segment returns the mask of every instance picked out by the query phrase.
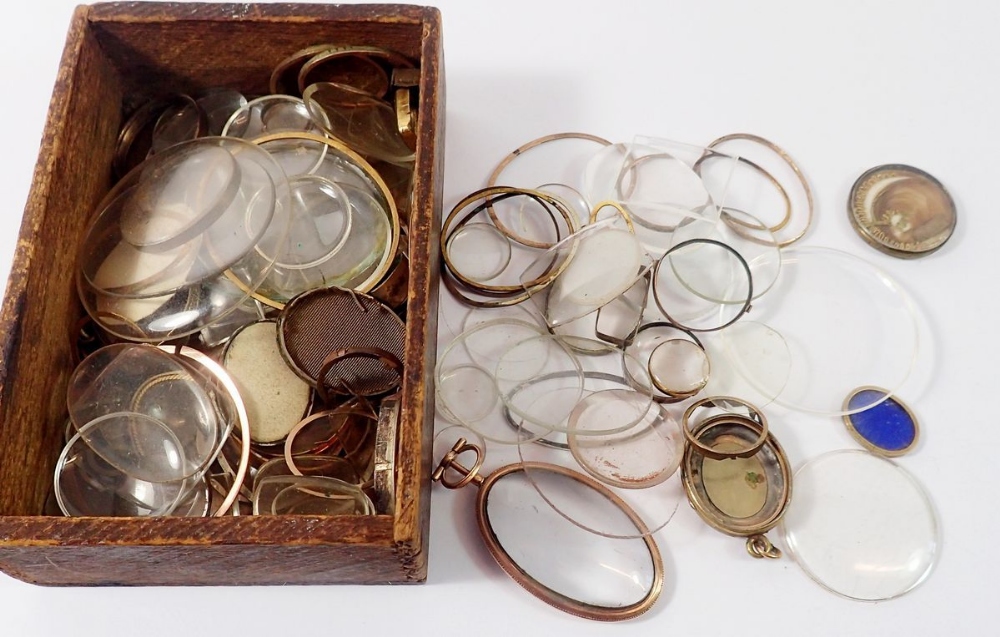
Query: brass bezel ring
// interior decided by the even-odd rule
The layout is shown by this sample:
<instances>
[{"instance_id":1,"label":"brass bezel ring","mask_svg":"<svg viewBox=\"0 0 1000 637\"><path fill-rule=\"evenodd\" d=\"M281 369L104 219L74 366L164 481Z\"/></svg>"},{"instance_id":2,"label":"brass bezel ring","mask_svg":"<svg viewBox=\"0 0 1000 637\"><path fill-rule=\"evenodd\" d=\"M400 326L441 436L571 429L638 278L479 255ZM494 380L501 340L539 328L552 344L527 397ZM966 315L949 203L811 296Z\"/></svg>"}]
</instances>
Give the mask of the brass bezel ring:
<instances>
[{"instance_id":1,"label":"brass bezel ring","mask_svg":"<svg viewBox=\"0 0 1000 637\"><path fill-rule=\"evenodd\" d=\"M380 348L351 347L338 350L329 354L323 362L317 375L316 388L320 399L326 404L330 404L331 392L342 396L363 397L377 396L388 393L398 388L402 382L404 368L402 363L395 355L388 351ZM386 369L396 373L396 378L394 383L388 387L371 392L361 393L344 381L328 387L325 379L330 370L341 361L351 358L363 358L382 362Z\"/></svg>"},{"instance_id":2,"label":"brass bezel ring","mask_svg":"<svg viewBox=\"0 0 1000 637\"><path fill-rule=\"evenodd\" d=\"M534 148L550 142L567 139L577 139L594 142L606 146L610 146L611 142L603 138L591 134L575 132L565 132L543 136L530 141L517 148L502 159L500 163L494 168L487 181L487 188L495 187L503 171L517 158ZM491 204L487 208L489 217L493 223L505 236L518 243L527 247L546 249L555 245L542 242L538 242L518 235L503 224L499 219Z\"/></svg>"},{"instance_id":3,"label":"brass bezel ring","mask_svg":"<svg viewBox=\"0 0 1000 637\"><path fill-rule=\"evenodd\" d=\"M269 142L285 140L300 140L323 144L332 149L344 154L358 166L362 171L375 185L386 202L391 230L391 239L376 269L366 280L353 289L357 292L367 293L376 287L385 277L391 266L399 246L401 229L400 220L396 203L388 186L371 164L360 155L341 142L332 138L305 132L277 132L252 139L251 143L260 146ZM285 304L262 296L254 292L251 296L264 304L279 310L283 309Z\"/></svg>"},{"instance_id":4,"label":"brass bezel ring","mask_svg":"<svg viewBox=\"0 0 1000 637\"><path fill-rule=\"evenodd\" d=\"M308 82L308 75L317 67L331 60L342 57L358 57L378 66L386 75L386 92L391 88L391 75L386 71L386 67L393 69L398 68L414 68L413 63L403 55L390 50L371 46L330 46L321 50L305 61L299 71L297 78L297 86L301 94L312 82ZM375 98L381 98L386 93L382 95L374 95ZM379 62L386 64L384 68Z\"/></svg>"},{"instance_id":5,"label":"brass bezel ring","mask_svg":"<svg viewBox=\"0 0 1000 637\"><path fill-rule=\"evenodd\" d=\"M747 141L761 145L773 152L784 162L789 166L796 176L805 194L807 203L806 222L801 232L788 239L773 242L780 248L786 247L798 241L807 233L813 222L815 205L811 188L804 174L798 165L785 150L765 138L750 133L735 133L720 137L712 141L706 148L710 150L716 150L718 146L730 141L740 140ZM744 237L753 240L751 237Z\"/></svg>"},{"instance_id":6,"label":"brass bezel ring","mask_svg":"<svg viewBox=\"0 0 1000 637\"><path fill-rule=\"evenodd\" d=\"M541 191L503 186L494 186L475 191L467 196L454 207L443 224L440 237L441 252L444 268L454 279L465 287L479 294L498 297L514 295L528 296L552 283L555 279L568 265L569 259L564 260L560 266L543 276L527 282L522 285L490 285L471 280L460 272L454 265L449 254L448 243L452 235L464 226L476 215L485 210L490 210L493 202L519 196L526 196L542 204L551 216L550 206L555 209L564 220L571 235L577 231L575 216L559 198ZM459 219L460 214L473 203L480 200L484 201ZM514 239L509 232L497 227L499 231L513 241ZM557 221L553 217L558 239L562 240ZM546 246L550 249L554 244Z\"/></svg>"},{"instance_id":7,"label":"brass bezel ring","mask_svg":"<svg viewBox=\"0 0 1000 637\"><path fill-rule=\"evenodd\" d=\"M777 223L771 226L755 225L728 216L724 221L728 225L736 224L745 228L757 230L766 230L773 233L783 229L790 221L792 217L792 203L787 191L781 183L767 170L755 162L744 157L726 155L712 148L708 148L692 167L700 175L700 168L705 161L712 159L735 159L740 163L745 164L762 176L775 187L784 202L785 210L783 218ZM721 212L727 209L723 206Z\"/></svg>"},{"instance_id":8,"label":"brass bezel ring","mask_svg":"<svg viewBox=\"0 0 1000 637\"><path fill-rule=\"evenodd\" d=\"M696 452L708 458L719 460L730 458L747 458L756 454L764 445L767 441L769 431L768 422L762 411L750 403L737 397L727 396L711 396L699 400L688 406L682 417L682 429L689 446ZM758 439L746 448L735 452L720 452L706 445L699 440L691 424L691 418L696 410L703 407L715 407L717 402L729 402L748 408L749 416L732 413L716 414L697 424L699 432L711 425L724 424L732 424L749 425L759 427Z\"/></svg>"},{"instance_id":9,"label":"brass bezel ring","mask_svg":"<svg viewBox=\"0 0 1000 637\"><path fill-rule=\"evenodd\" d=\"M240 443L241 447L239 463L233 480L233 484L226 496L213 515L213 517L222 517L230 514L230 509L236 501L248 473L250 461L250 455L251 435L248 415L245 404L233 379L222 366L203 353L193 348L183 346L161 345L159 349L194 361L203 367L220 383L230 396L236 411L240 426Z\"/></svg>"}]
</instances>

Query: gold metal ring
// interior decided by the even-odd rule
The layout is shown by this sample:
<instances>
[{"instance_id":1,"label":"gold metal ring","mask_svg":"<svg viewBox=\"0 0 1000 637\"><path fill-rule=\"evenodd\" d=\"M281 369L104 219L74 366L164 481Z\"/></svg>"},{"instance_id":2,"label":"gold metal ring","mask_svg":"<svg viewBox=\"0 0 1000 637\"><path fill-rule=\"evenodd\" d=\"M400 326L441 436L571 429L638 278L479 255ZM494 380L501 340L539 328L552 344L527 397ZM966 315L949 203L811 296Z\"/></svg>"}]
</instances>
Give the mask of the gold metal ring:
<instances>
[{"instance_id":1,"label":"gold metal ring","mask_svg":"<svg viewBox=\"0 0 1000 637\"><path fill-rule=\"evenodd\" d=\"M411 69L414 65L404 56L389 50L370 46L334 46L318 52L307 60L300 69L297 78L297 86L300 92L304 92L311 83L308 76L319 66L337 58L353 57L363 60L377 67L385 77L385 88L380 95L373 95L377 98L381 98L389 88L390 82L389 75L379 62L390 68L402 67Z\"/></svg>"},{"instance_id":2,"label":"gold metal ring","mask_svg":"<svg viewBox=\"0 0 1000 637\"><path fill-rule=\"evenodd\" d=\"M548 286L568 265L569 260L563 260L559 267L536 279L526 282L522 285L489 285L474 281L463 275L454 265L449 255L448 242L452 235L465 225L477 214L483 210L489 210L492 200L520 196L525 196L548 205L555 209L564 220L571 234L578 230L574 215L560 198L541 191L503 186L493 186L476 191L467 196L454 207L443 224L440 243L442 257L446 271L456 280L464 286L484 296L508 296L512 295L525 296L525 288L533 292ZM485 203L475 208L459 220L458 216L471 204L482 199Z\"/></svg>"},{"instance_id":3,"label":"gold metal ring","mask_svg":"<svg viewBox=\"0 0 1000 637\"><path fill-rule=\"evenodd\" d=\"M632 217L628 210L620 203L612 200L606 200L596 204L590 213L589 221L590 225L596 223L599 213L603 208L608 207L614 208L617 212L624 220L630 233L635 234L635 229L633 224Z\"/></svg>"},{"instance_id":4,"label":"gold metal ring","mask_svg":"<svg viewBox=\"0 0 1000 637\"><path fill-rule=\"evenodd\" d=\"M750 403L739 398L728 396L711 396L699 400L691 404L685 411L682 417L682 429L689 445L702 455L706 457L718 460L729 458L746 458L755 455L763 446L767 440L769 431L767 419L759 409ZM692 416L697 409L704 407L715 407L717 403L727 402L746 407L750 415L745 415L730 413L718 414L705 420L699 429L704 429L712 425L729 424L755 425L759 426L758 438L745 448L734 452L721 452L702 443L695 434L690 421Z\"/></svg>"},{"instance_id":5,"label":"gold metal ring","mask_svg":"<svg viewBox=\"0 0 1000 637\"><path fill-rule=\"evenodd\" d=\"M610 146L611 142L603 138L585 133L570 132L547 135L530 141L519 147L506 156L494 169L487 182L487 188L495 187L503 171L517 158L532 149L550 142L567 139L578 139L595 142L604 146ZM544 249L550 248L553 244L535 241L521 236L506 227L499 219L491 205L487 207L490 219L501 232L516 242L529 247Z\"/></svg>"},{"instance_id":6,"label":"gold metal ring","mask_svg":"<svg viewBox=\"0 0 1000 637\"><path fill-rule=\"evenodd\" d=\"M807 180L799 167L785 150L767 139L756 135L745 133L735 133L720 137L712 141L706 148L715 149L720 145L729 141L742 140L759 144L767 148L779 156L794 172L802 187L807 201L806 222L803 230L791 238L774 242L779 247L785 247L794 243L803 237L811 226L814 215L814 201L812 191Z\"/></svg>"},{"instance_id":7,"label":"gold metal ring","mask_svg":"<svg viewBox=\"0 0 1000 637\"><path fill-rule=\"evenodd\" d=\"M218 518L227 515L238 497L249 470L251 434L248 415L245 404L233 379L223 367L203 353L191 347L163 345L158 349L174 354L191 359L202 366L219 382L229 395L235 407L240 426L240 439L241 447L239 463L234 478L232 487L213 515Z\"/></svg>"},{"instance_id":8,"label":"gold metal ring","mask_svg":"<svg viewBox=\"0 0 1000 637\"><path fill-rule=\"evenodd\" d=\"M729 225L736 224L753 230L767 230L773 233L779 231L788 224L792 216L792 203L786 189L771 173L758 164L744 157L736 156L737 162L745 164L769 181L776 189L784 202L785 208L784 216L778 223L771 226L754 225L727 215L724 221ZM710 148L694 163L693 169L700 175L701 164L710 159L733 159L734 157L722 154ZM722 210L724 212L726 208L724 206Z\"/></svg>"},{"instance_id":9,"label":"gold metal ring","mask_svg":"<svg viewBox=\"0 0 1000 637\"><path fill-rule=\"evenodd\" d=\"M307 141L322 144L347 156L375 185L384 199L390 219L391 240L376 269L368 279L354 289L358 292L367 293L380 283L390 268L399 246L401 229L397 205L388 186L373 166L360 155L341 142L332 138L305 132L278 132L253 139L252 143L259 146L273 141L292 140ZM271 307L283 310L284 304L253 292L252 297Z\"/></svg>"}]
</instances>

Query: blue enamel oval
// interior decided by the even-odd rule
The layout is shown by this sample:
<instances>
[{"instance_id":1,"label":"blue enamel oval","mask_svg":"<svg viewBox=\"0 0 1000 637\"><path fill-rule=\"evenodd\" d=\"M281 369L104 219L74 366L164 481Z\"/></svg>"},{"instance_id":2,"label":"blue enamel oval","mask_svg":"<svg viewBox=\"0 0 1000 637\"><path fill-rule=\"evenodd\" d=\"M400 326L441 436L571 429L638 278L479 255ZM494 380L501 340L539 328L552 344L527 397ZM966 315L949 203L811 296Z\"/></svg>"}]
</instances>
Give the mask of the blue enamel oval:
<instances>
[{"instance_id":1,"label":"blue enamel oval","mask_svg":"<svg viewBox=\"0 0 1000 637\"><path fill-rule=\"evenodd\" d=\"M847 417L858 435L875 447L890 452L898 452L906 449L914 443L917 435L917 423L908 411L897 401L891 397L876 405ZM848 402L848 409L855 409L874 402L886 394L882 390L864 389L853 395Z\"/></svg>"}]
</instances>

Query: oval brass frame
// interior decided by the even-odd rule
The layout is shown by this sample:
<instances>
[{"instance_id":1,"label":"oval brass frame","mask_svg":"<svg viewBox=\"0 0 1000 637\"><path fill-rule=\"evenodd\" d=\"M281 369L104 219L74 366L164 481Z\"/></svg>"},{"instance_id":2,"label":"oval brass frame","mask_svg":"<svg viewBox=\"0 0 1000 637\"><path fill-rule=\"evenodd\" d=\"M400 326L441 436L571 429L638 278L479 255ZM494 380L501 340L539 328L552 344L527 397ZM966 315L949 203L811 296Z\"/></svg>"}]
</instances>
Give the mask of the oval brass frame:
<instances>
[{"instance_id":1,"label":"oval brass frame","mask_svg":"<svg viewBox=\"0 0 1000 637\"><path fill-rule=\"evenodd\" d=\"M702 438L718 427L743 427L751 441L765 433L764 443L753 457L763 453L771 455L783 482L779 495L768 511L767 501L760 511L746 518L735 518L724 513L715 506L705 491L704 484L699 478L702 464L707 457L701 453L697 447L689 444L685 449L681 464L681 474L683 487L692 507L703 521L713 528L728 535L748 538L748 550L753 554L751 543L759 544L767 541L762 535L776 526L783 516L791 499L793 474L786 455L775 437L751 418L742 418L738 420L710 418L696 426L692 434L701 444L705 444ZM772 557L780 556L779 552Z\"/></svg>"},{"instance_id":2,"label":"oval brass frame","mask_svg":"<svg viewBox=\"0 0 1000 637\"><path fill-rule=\"evenodd\" d=\"M485 478L478 474L485 452L476 445L467 443L466 439L459 439L448 454L443 457L432 478L453 489L474 483L479 487L476 500L477 525L488 551L504 572L529 593L544 602L560 610L585 619L608 622L632 619L645 613L654 605L663 589L664 571L662 556L658 547L639 515L623 500L601 483L585 475L562 466L539 462L528 462L509 464L494 471ZM649 553L653 568L652 584L644 597L635 603L619 607L598 606L570 598L542 584L522 569L503 547L493 531L486 511L489 494L495 484L504 477L527 469L549 471L575 480L599 493L622 511L642 534L641 537ZM476 461L472 469L467 469L457 462L457 455L469 451L476 453ZM462 474L460 481L449 480L445 474L449 468Z\"/></svg>"},{"instance_id":3,"label":"oval brass frame","mask_svg":"<svg viewBox=\"0 0 1000 637\"><path fill-rule=\"evenodd\" d=\"M893 393L881 387L870 385L864 385L854 389L845 397L842 407L842 411L847 412L852 398L863 391L876 391L885 395L883 400L860 411L842 415L842 419L848 432L862 447L875 454L887 458L895 458L906 454L913 450L920 442L920 428L919 421L909 406ZM895 450L888 450L874 445L858 432L852 420L853 416L881 405L889 401L893 401L903 410L913 423L914 429L914 437L910 444L903 448Z\"/></svg>"}]
</instances>

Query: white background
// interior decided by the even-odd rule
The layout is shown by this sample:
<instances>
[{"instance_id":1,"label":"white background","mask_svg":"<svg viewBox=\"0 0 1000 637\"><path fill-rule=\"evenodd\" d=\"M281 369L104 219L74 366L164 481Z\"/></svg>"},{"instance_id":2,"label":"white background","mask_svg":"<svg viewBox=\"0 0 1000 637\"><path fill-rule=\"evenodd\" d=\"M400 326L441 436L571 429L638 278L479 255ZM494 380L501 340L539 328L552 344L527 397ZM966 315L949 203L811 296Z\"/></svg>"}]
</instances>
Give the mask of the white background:
<instances>
[{"instance_id":1,"label":"white background","mask_svg":"<svg viewBox=\"0 0 1000 637\"><path fill-rule=\"evenodd\" d=\"M811 2L770 0L717 2L466 2L442 0L447 83L446 210L464 194L481 186L494 164L517 145L544 134L577 129L624 142L641 133L702 145L724 133L741 131L762 134L787 148L808 174L817 196L817 218L806 244L842 248L884 267L906 286L922 308L930 337L915 381L900 391L924 425L921 446L899 462L921 479L935 500L943 525L944 547L937 569L921 588L893 602L867 604L843 600L814 585L791 560L760 562L747 558L741 542L709 530L686 506L658 537L668 570L665 594L651 613L624 626L608 627L566 616L526 595L494 565L475 534L471 494L434 490L429 580L425 586L171 589L44 589L0 576L0 635L152 636L257 634L317 631L321 634L590 634L604 631L622 634L879 635L996 634L996 580L1000 564L996 457L1000 441L995 405L996 381L1000 213L997 203L1000 91L1000 5L982 2ZM17 1L4 7L5 32L0 41L0 123L3 127L0 179L0 278L8 271L73 0ZM893 161L924 167L948 186L959 207L959 228L944 249L920 261L901 261L876 253L852 232L844 210L852 180L870 166ZM794 466L823 451L854 446L837 421L790 415L775 425L796 442L787 445Z\"/></svg>"}]
</instances>

